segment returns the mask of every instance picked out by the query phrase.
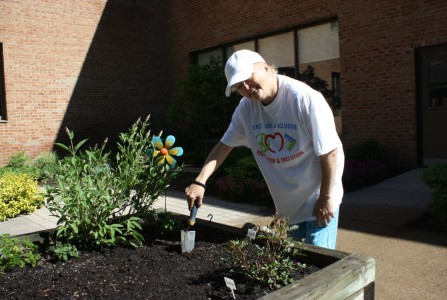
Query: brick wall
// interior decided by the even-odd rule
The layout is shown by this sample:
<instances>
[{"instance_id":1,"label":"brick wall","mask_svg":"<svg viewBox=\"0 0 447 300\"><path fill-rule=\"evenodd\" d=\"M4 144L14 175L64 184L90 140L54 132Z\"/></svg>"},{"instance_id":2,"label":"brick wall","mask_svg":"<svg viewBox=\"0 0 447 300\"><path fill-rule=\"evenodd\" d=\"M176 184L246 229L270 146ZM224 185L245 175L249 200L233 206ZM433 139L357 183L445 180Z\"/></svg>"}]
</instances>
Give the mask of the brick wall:
<instances>
[{"instance_id":1,"label":"brick wall","mask_svg":"<svg viewBox=\"0 0 447 300\"><path fill-rule=\"evenodd\" d=\"M369 138L375 138L386 147L394 164L402 166L417 166L417 135L414 49L418 47L447 43L447 2L443 0L422 1L414 0L391 1L387 0L371 1L326 1L289 1L283 0L258 2L260 1L211 1L199 0L186 2L178 0L170 1L169 14L169 42L171 78L185 76L189 52L285 28L305 24L332 16L338 16L339 20L341 73L343 108L343 142L347 148Z\"/></svg>"},{"instance_id":2,"label":"brick wall","mask_svg":"<svg viewBox=\"0 0 447 300\"><path fill-rule=\"evenodd\" d=\"M415 48L428 45L447 43L447 1L412 1L365 1L361 4L350 7L343 7L340 11L340 31L341 73L343 101L343 137L345 145L351 145L368 138L376 138L387 147L394 162L401 165L414 166L417 162L417 136L415 74Z\"/></svg>"},{"instance_id":3,"label":"brick wall","mask_svg":"<svg viewBox=\"0 0 447 300\"><path fill-rule=\"evenodd\" d=\"M113 141L120 131L126 130L137 117L151 114L154 126L162 127L165 95L167 74L165 1L150 1L101 0L87 1L53 0L41 1L24 0L20 1L0 1L0 40L3 44L6 94L8 118L7 123L0 123L0 166L11 155L23 149L32 157L43 151L52 150L54 141L65 139L65 126L74 130L76 139L88 137L92 143L99 142L108 137Z\"/></svg>"},{"instance_id":4,"label":"brick wall","mask_svg":"<svg viewBox=\"0 0 447 300\"><path fill-rule=\"evenodd\" d=\"M234 0L220 1L193 0L189 1L97 0L87 1L55 0L39 1L23 0L18 1L0 1L0 38L3 43L8 122L0 124L0 165L12 154L25 149L32 157L44 150L51 150L55 140L64 140L64 126L74 129L77 138L89 137L94 142L101 142L106 136L112 139L138 117L151 113L154 129L161 129L168 123L161 117L173 93L175 81L186 76L190 52L294 26L307 24L334 16L339 17L340 54L343 108L343 142L347 148L369 138L375 138L385 145L396 164L415 167L417 158L417 134L414 48L447 43L447 2L443 0L356 1L354 6L351 1L238 1Z\"/></svg>"}]
</instances>

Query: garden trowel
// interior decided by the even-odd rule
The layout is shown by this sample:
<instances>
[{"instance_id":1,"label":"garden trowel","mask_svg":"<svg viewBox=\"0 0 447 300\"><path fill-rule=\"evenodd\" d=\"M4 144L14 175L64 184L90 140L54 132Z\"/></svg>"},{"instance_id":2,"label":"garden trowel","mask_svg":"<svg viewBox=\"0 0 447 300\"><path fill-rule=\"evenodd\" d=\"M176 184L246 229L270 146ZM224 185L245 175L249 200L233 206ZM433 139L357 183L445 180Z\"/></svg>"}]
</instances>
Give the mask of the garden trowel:
<instances>
[{"instance_id":1,"label":"garden trowel","mask_svg":"<svg viewBox=\"0 0 447 300\"><path fill-rule=\"evenodd\" d=\"M190 216L187 222L187 225L186 229L181 231L181 243L182 253L188 252L192 251L194 247L195 237L195 231L190 231L189 229L195 224L196 214L197 216L198 207L197 203L194 203L193 207L190 213Z\"/></svg>"}]
</instances>

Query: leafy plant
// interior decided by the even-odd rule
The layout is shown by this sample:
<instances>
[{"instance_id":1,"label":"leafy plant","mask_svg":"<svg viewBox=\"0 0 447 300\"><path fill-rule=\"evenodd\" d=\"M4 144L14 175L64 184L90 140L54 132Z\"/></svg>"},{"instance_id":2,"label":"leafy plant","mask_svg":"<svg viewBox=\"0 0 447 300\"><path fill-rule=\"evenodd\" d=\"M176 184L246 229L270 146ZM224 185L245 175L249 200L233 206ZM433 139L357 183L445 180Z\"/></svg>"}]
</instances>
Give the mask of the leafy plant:
<instances>
[{"instance_id":1,"label":"leafy plant","mask_svg":"<svg viewBox=\"0 0 447 300\"><path fill-rule=\"evenodd\" d=\"M30 166L36 169L39 178L43 179L48 177L48 174L54 174L57 170L57 164L58 158L55 152L50 152L46 151L41 153L35 158L31 161Z\"/></svg>"},{"instance_id":2,"label":"leafy plant","mask_svg":"<svg viewBox=\"0 0 447 300\"><path fill-rule=\"evenodd\" d=\"M113 158L110 152L105 151L107 140L100 146L82 152L81 148L87 140L83 140L74 145L74 133L66 129L70 141L70 145L56 144L70 154L58 162L58 172L49 177L55 182L54 186L45 184L46 195L48 199L48 207L51 212L59 217L58 223L57 236L69 243L76 243L85 247L106 246L113 245L120 241L127 241L136 246L144 239L140 233L141 227L140 220L151 213L151 207L153 203L167 188L171 179L175 177L180 168L167 170L160 158L154 155L148 155L148 150L155 147L151 141L157 137L150 138L149 117L143 121L139 119L133 124L127 133L121 133L117 145L118 151ZM161 152L157 150L152 153Z\"/></svg>"},{"instance_id":3,"label":"leafy plant","mask_svg":"<svg viewBox=\"0 0 447 300\"><path fill-rule=\"evenodd\" d=\"M210 57L208 64L204 65L190 65L188 72L188 78L185 80L179 80L176 84L175 96L168 109L167 116L173 128L177 129L179 138L192 157L187 161L195 161L201 164L215 142L214 139L219 139L228 127L234 110L239 102L238 95L233 95L229 98L225 97L226 80L224 74L224 70L220 57ZM199 155L200 159L196 159Z\"/></svg>"},{"instance_id":4,"label":"leafy plant","mask_svg":"<svg viewBox=\"0 0 447 300\"><path fill-rule=\"evenodd\" d=\"M28 264L34 267L41 258L40 254L38 253L38 249L37 245L34 245L31 241L27 239L20 241L16 238L11 238L9 234L0 235L0 264L4 271L11 271L15 267L19 267L21 268Z\"/></svg>"},{"instance_id":5,"label":"leafy plant","mask_svg":"<svg viewBox=\"0 0 447 300\"><path fill-rule=\"evenodd\" d=\"M447 225L447 164L433 164L426 168L422 174L423 181L432 189L433 195L433 202L429 205L428 209L430 214L437 218L444 226Z\"/></svg>"},{"instance_id":6,"label":"leafy plant","mask_svg":"<svg viewBox=\"0 0 447 300\"><path fill-rule=\"evenodd\" d=\"M23 213L27 213L32 212L43 205L45 200L38 186L37 180L32 175L25 173L22 174L9 171L0 176L0 221L3 221L7 218L12 218Z\"/></svg>"},{"instance_id":7,"label":"leafy plant","mask_svg":"<svg viewBox=\"0 0 447 300\"><path fill-rule=\"evenodd\" d=\"M306 69L301 73L298 74L298 79L304 82L310 86L314 89L320 92L325 98L333 110L333 111L341 109L341 99L338 97L336 97L333 90L329 89L329 85L327 81L320 77L315 75L315 69L309 64Z\"/></svg>"},{"instance_id":8,"label":"leafy plant","mask_svg":"<svg viewBox=\"0 0 447 300\"><path fill-rule=\"evenodd\" d=\"M160 220L159 224L161 233L164 234L168 234L173 233L181 229L182 224L181 223L178 218L177 218L169 212L165 212L165 213L160 214Z\"/></svg>"},{"instance_id":9,"label":"leafy plant","mask_svg":"<svg viewBox=\"0 0 447 300\"><path fill-rule=\"evenodd\" d=\"M346 158L343 176L343 183L346 191L352 191L385 180L391 172L386 159L386 152L382 145L377 140L371 139L349 148L346 152Z\"/></svg>"},{"instance_id":10,"label":"leafy plant","mask_svg":"<svg viewBox=\"0 0 447 300\"><path fill-rule=\"evenodd\" d=\"M275 214L271 223L267 228L266 232L261 232L258 236L258 243L247 238L242 240L231 240L227 245L227 249L230 254L235 267L235 271L248 277L248 279L270 287L276 289L293 282L293 273L299 268L303 268L306 266L292 259L302 254L303 247L300 242L292 241L294 240L286 235L289 229L287 220L281 218Z\"/></svg>"},{"instance_id":11,"label":"leafy plant","mask_svg":"<svg viewBox=\"0 0 447 300\"><path fill-rule=\"evenodd\" d=\"M79 253L77 248L73 245L72 244L56 243L56 245L50 247L49 250L52 255L56 257L56 259L62 261L66 261L72 258L77 258L79 257Z\"/></svg>"},{"instance_id":12,"label":"leafy plant","mask_svg":"<svg viewBox=\"0 0 447 300\"><path fill-rule=\"evenodd\" d=\"M256 201L256 203L272 204L272 201L269 190L253 156L250 152L248 155L240 158L230 165L224 168L225 175L220 176L216 181L216 184L219 188L221 195L225 198L237 201Z\"/></svg>"},{"instance_id":13,"label":"leafy plant","mask_svg":"<svg viewBox=\"0 0 447 300\"><path fill-rule=\"evenodd\" d=\"M345 163L345 167L343 175L343 182L345 190L349 192L369 185L377 183L383 180L387 177L388 168L386 164L382 162L375 160L366 160L366 161L351 159L346 159Z\"/></svg>"},{"instance_id":14,"label":"leafy plant","mask_svg":"<svg viewBox=\"0 0 447 300\"><path fill-rule=\"evenodd\" d=\"M0 168L0 176L6 172L18 174L28 174L32 176L37 178L39 173L39 172L35 167L31 166L31 160L29 156L27 155L25 151L21 151L16 154L11 156L8 160L7 164L2 168Z\"/></svg>"}]
</instances>

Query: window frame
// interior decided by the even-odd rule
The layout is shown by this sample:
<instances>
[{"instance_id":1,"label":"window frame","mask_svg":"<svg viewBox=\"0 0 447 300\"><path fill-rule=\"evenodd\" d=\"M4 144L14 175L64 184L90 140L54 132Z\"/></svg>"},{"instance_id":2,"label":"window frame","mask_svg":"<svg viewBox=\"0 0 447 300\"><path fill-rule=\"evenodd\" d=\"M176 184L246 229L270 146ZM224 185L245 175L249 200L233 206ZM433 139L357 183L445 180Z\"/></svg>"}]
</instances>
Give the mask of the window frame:
<instances>
[{"instance_id":1,"label":"window frame","mask_svg":"<svg viewBox=\"0 0 447 300\"><path fill-rule=\"evenodd\" d=\"M228 58L227 52L227 48L239 44L254 41L254 51L259 52L259 40L280 34L291 32L293 33L294 45L295 77L299 74L299 52L298 35L298 31L304 29L323 24L330 23L338 22L339 21L337 16L331 16L326 18L293 26L277 30L255 35L235 40L230 42L212 46L189 52L190 62L194 64L198 64L198 59L199 55L208 52L215 51L221 49L221 55L222 65L224 65Z\"/></svg>"},{"instance_id":2,"label":"window frame","mask_svg":"<svg viewBox=\"0 0 447 300\"><path fill-rule=\"evenodd\" d=\"M3 43L0 42L0 123L8 121L7 120L6 99L5 86L4 65L3 47Z\"/></svg>"}]
</instances>

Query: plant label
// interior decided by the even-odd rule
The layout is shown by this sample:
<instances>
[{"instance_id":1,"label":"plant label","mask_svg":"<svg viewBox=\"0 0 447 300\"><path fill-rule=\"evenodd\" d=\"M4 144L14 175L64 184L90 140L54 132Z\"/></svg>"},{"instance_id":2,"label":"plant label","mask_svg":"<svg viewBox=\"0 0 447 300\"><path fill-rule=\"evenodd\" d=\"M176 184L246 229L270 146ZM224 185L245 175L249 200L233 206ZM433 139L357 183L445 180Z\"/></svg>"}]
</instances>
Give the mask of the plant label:
<instances>
[{"instance_id":1,"label":"plant label","mask_svg":"<svg viewBox=\"0 0 447 300\"><path fill-rule=\"evenodd\" d=\"M235 289L236 291L236 286L234 280L230 279L231 278L224 277L224 278L226 285L231 291L233 299L236 299L234 292Z\"/></svg>"},{"instance_id":2,"label":"plant label","mask_svg":"<svg viewBox=\"0 0 447 300\"><path fill-rule=\"evenodd\" d=\"M250 240L255 240L257 232L256 227L255 227L251 229L248 229L247 236Z\"/></svg>"}]
</instances>

